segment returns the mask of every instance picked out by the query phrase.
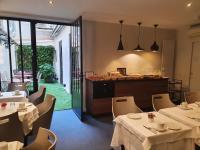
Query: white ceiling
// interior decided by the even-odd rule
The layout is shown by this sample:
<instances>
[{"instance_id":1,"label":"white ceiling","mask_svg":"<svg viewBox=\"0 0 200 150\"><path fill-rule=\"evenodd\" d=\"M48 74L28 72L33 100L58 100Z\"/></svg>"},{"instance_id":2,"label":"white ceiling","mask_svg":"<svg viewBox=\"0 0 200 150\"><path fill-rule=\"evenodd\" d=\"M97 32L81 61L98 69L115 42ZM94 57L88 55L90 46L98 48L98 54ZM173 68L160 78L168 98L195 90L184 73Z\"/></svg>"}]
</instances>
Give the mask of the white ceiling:
<instances>
[{"instance_id":1,"label":"white ceiling","mask_svg":"<svg viewBox=\"0 0 200 150\"><path fill-rule=\"evenodd\" d=\"M31 15L42 16L53 18L68 19L74 19L81 15L85 18L83 19L109 22L113 22L117 23L119 19L124 19L126 24L135 24L139 21L142 21L144 26L149 26L156 23L160 24L161 27L176 28L183 25L188 25L199 21L200 17L200 0L55 0L54 7L50 7L47 0L0 0L0 12L7 12ZM192 6L189 8L185 7L188 2L192 2Z\"/></svg>"}]
</instances>

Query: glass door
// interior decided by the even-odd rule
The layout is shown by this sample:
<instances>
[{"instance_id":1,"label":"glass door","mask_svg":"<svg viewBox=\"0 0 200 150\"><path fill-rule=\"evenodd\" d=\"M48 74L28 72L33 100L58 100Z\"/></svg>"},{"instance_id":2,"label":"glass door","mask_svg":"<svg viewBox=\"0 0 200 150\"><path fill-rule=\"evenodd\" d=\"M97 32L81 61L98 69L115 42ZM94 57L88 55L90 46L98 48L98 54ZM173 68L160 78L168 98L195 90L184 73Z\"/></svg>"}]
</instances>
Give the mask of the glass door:
<instances>
[{"instance_id":1,"label":"glass door","mask_svg":"<svg viewBox=\"0 0 200 150\"><path fill-rule=\"evenodd\" d=\"M80 17L72 23L71 30L71 70L71 85L72 103L72 108L75 113L79 118L81 120L83 120L83 79L82 60L82 17Z\"/></svg>"},{"instance_id":2,"label":"glass door","mask_svg":"<svg viewBox=\"0 0 200 150\"><path fill-rule=\"evenodd\" d=\"M29 91L33 91L33 76L32 71L33 73L32 62L32 55L33 51L31 47L31 29L30 22L26 21L22 21L13 19L0 19L0 63L1 85L1 90L3 91L7 91L7 87L9 83L26 83L29 90Z\"/></svg>"}]
</instances>

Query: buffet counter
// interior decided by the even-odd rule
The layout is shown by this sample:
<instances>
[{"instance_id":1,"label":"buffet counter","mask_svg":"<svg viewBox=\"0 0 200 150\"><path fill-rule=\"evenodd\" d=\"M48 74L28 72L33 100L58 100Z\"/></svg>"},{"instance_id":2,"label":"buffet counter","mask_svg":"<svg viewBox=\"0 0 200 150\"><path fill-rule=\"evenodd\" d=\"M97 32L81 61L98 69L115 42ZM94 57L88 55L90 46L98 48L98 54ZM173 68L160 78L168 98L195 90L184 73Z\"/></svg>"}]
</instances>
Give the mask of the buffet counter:
<instances>
[{"instance_id":1,"label":"buffet counter","mask_svg":"<svg viewBox=\"0 0 200 150\"><path fill-rule=\"evenodd\" d=\"M155 76L122 76L118 77L90 77L86 78L86 104L87 112L93 115L98 115L107 114L112 112L112 97L129 96L134 96L135 101L138 106L144 111L149 110L147 111L152 110L152 102L151 98L153 94L157 94L166 93L168 92L168 79L167 77Z\"/></svg>"}]
</instances>

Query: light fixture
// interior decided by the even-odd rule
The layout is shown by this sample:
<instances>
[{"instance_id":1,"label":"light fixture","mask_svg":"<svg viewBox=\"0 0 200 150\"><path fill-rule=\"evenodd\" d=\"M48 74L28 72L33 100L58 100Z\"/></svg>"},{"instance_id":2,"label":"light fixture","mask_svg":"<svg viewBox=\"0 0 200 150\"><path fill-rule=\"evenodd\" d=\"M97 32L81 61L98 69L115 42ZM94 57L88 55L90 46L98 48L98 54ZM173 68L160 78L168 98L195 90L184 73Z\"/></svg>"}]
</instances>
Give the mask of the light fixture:
<instances>
[{"instance_id":1,"label":"light fixture","mask_svg":"<svg viewBox=\"0 0 200 150\"><path fill-rule=\"evenodd\" d=\"M140 45L140 28L142 23L140 22L138 22L138 29L139 27L138 34L138 44L136 48L133 50L138 51L143 51L144 50Z\"/></svg>"},{"instance_id":2,"label":"light fixture","mask_svg":"<svg viewBox=\"0 0 200 150\"><path fill-rule=\"evenodd\" d=\"M120 26L121 24L120 31L120 38L117 50L124 50L124 48L122 42L122 32L123 20L119 20Z\"/></svg>"},{"instance_id":3,"label":"light fixture","mask_svg":"<svg viewBox=\"0 0 200 150\"><path fill-rule=\"evenodd\" d=\"M188 4L185 6L190 7L192 6L192 2L188 2L190 3L186 3Z\"/></svg>"},{"instance_id":4,"label":"light fixture","mask_svg":"<svg viewBox=\"0 0 200 150\"><path fill-rule=\"evenodd\" d=\"M156 41L156 32L158 25L159 24L155 24L154 27L154 42L151 47L151 51L154 52L158 52L159 48L159 47Z\"/></svg>"},{"instance_id":5,"label":"light fixture","mask_svg":"<svg viewBox=\"0 0 200 150\"><path fill-rule=\"evenodd\" d=\"M50 6L54 6L55 0L49 0L48 2Z\"/></svg>"}]
</instances>

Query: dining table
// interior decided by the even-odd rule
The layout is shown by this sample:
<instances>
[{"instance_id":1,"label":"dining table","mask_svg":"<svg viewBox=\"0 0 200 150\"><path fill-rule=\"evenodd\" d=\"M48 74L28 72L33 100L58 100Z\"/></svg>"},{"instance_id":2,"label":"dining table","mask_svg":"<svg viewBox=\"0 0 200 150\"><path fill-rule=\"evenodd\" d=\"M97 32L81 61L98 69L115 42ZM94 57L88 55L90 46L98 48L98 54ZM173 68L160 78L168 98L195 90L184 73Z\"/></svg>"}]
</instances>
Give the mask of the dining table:
<instances>
[{"instance_id":1,"label":"dining table","mask_svg":"<svg viewBox=\"0 0 200 150\"><path fill-rule=\"evenodd\" d=\"M115 127L114 126L114 131L111 143L111 147L115 149L119 148L122 144L124 146L126 150L193 150L195 149L194 144L194 136L191 127L189 127L180 122L177 121L157 112L151 112L155 115L155 119L150 121L148 117L148 113L142 113L134 114L137 116L132 118L129 114L125 115L121 115L114 119ZM163 130L160 130L157 126L157 125L161 125L159 124L164 124L164 126Z\"/></svg>"},{"instance_id":2,"label":"dining table","mask_svg":"<svg viewBox=\"0 0 200 150\"><path fill-rule=\"evenodd\" d=\"M15 91L12 91L8 92L1 92L0 95L0 102L27 102L28 100L26 97L27 95L25 91L18 91L20 92L16 94L16 92Z\"/></svg>"},{"instance_id":3,"label":"dining table","mask_svg":"<svg viewBox=\"0 0 200 150\"><path fill-rule=\"evenodd\" d=\"M39 113L37 107L33 104L29 102L6 102L6 107L2 108L1 106L0 109L0 118L11 114L17 111L18 111L19 120L22 122L23 126L24 134L27 135L32 129L33 122L37 120L39 117ZM25 105L23 109L18 105L22 104Z\"/></svg>"},{"instance_id":4,"label":"dining table","mask_svg":"<svg viewBox=\"0 0 200 150\"><path fill-rule=\"evenodd\" d=\"M18 141L10 141L12 142L1 141L0 144L0 150L20 150L23 146L24 144Z\"/></svg>"},{"instance_id":5,"label":"dining table","mask_svg":"<svg viewBox=\"0 0 200 150\"><path fill-rule=\"evenodd\" d=\"M192 128L192 131L196 138L195 143L200 146L200 103L198 102L199 103L195 103L189 104L185 106L179 105L175 107L167 108L158 110L160 111L158 112L180 122Z\"/></svg>"}]
</instances>

